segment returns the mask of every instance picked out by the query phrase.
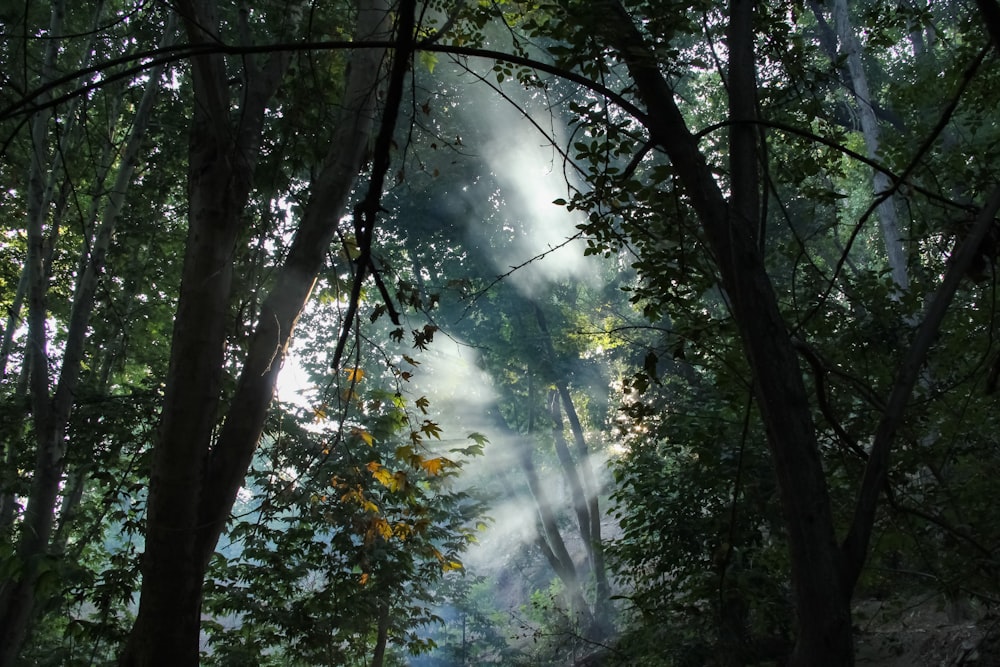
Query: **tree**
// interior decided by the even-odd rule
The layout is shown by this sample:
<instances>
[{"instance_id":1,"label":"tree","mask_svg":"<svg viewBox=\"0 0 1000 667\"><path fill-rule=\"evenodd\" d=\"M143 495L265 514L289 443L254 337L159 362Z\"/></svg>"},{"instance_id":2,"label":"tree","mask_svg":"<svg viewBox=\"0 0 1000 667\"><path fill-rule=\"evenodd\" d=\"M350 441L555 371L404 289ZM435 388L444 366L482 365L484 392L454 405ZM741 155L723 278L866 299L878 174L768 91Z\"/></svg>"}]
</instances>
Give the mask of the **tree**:
<instances>
[{"instance_id":1,"label":"tree","mask_svg":"<svg viewBox=\"0 0 1000 667\"><path fill-rule=\"evenodd\" d=\"M267 298L263 301L243 366L217 437L214 429L220 404L226 322L234 267L233 257L260 152L266 110L287 69L289 53L272 53L264 64L245 58L243 92L235 111L230 110L225 57L209 53L195 57L192 63L194 104L189 165L189 231L159 436L153 450L142 586L138 617L121 664L152 664L166 659L177 664L197 664L202 581L216 542L224 527L262 430L278 372L294 326L324 262L324 250L335 237L337 216L343 211L366 150L374 120L381 53L379 49L357 49L344 87L343 111L330 138L328 155L312 184L311 195L302 220ZM190 2L178 7L192 45L218 39L223 25L249 46L246 15L222 23L214 2ZM355 34L358 40L384 38L389 29L386 6L375 3L360 5ZM280 26L294 31L300 18L295 11ZM398 30L409 40L405 23Z\"/></svg>"},{"instance_id":2,"label":"tree","mask_svg":"<svg viewBox=\"0 0 1000 667\"><path fill-rule=\"evenodd\" d=\"M963 275L997 212L997 194L990 195L978 211L974 224L960 249L952 258L947 275L931 299L906 355L902 358L875 433L851 526L842 542L837 539L826 477L823 471L812 412L788 321L781 310L765 260L761 220L760 144L755 124L760 122L754 52L755 21L761 21L752 3L731 2L726 16L729 60L725 71L729 103L727 188L725 194L677 104L675 93L663 75L658 54L650 43L661 36L642 33L623 4L602 2L602 19L585 25L587 30L599 32L602 42L614 48L633 80L637 96L646 109L640 119L653 144L665 152L676 172L675 176L697 217L707 247L711 252L749 364L756 398L768 436L773 468L776 474L790 552L791 574L797 612L797 639L790 660L792 664L852 664L850 598L867 556L876 507L888 473L888 453L930 346ZM604 229L598 224L587 228L600 234Z\"/></svg>"},{"instance_id":3,"label":"tree","mask_svg":"<svg viewBox=\"0 0 1000 667\"><path fill-rule=\"evenodd\" d=\"M66 194L50 216L57 188L68 194L75 171L81 167L70 160L70 154L84 143L85 133L90 132L78 97L61 119L65 132L53 148L47 138L54 115L46 108L32 115L30 161L27 191L27 256L16 296L11 303L1 362L5 373L25 291L27 295L28 329L22 368L29 382L17 385L9 399L16 406L28 392L35 460L23 518L19 525L13 573L0 584L0 613L4 630L0 664L8 664L15 656L29 630L36 608L36 591L41 574L54 567L52 560L64 550L67 526L82 497L89 472L84 468L70 469L69 492L61 496L60 489L69 459L66 444L71 415L84 378L83 368L88 346L88 330L95 309L99 275L104 271L111 242L137 163L137 155L144 141L151 111L160 89L163 65L153 67L130 120L131 125L119 144L98 144L97 174L87 174L79 185L90 182L92 200L84 218L78 276L72 288L72 304L66 316L66 330L59 361L50 353L52 338L47 325L54 290L49 287L56 246L65 244L59 231L67 211ZM40 80L43 86L55 77L56 60L67 11L64 2L52 5L49 32L54 35L46 49ZM15 506L13 489L5 489L1 525L8 526L13 522ZM16 435L11 431L4 455L9 464L17 461ZM163 26L162 47L172 43L175 23L168 20ZM93 57L97 30L80 54L84 65ZM96 27L106 18L103 7L98 7L91 20ZM58 368L54 385L49 381L52 367ZM111 190L106 200L100 195L104 187ZM112 115L107 121L113 125L120 119ZM29 16L20 17L27 27Z\"/></svg>"},{"instance_id":4,"label":"tree","mask_svg":"<svg viewBox=\"0 0 1000 667\"><path fill-rule=\"evenodd\" d=\"M510 347L486 357L501 390L495 412L518 437L552 445L552 464L565 478L600 606L611 588L603 576L597 482L588 471L580 370L597 351L559 340L581 304L569 284L546 294L495 294L485 259L503 244L456 251L451 220L419 230L400 214L399 229L377 231L390 161L416 155L411 134L429 115L414 86L406 140L394 133L415 51L431 76L440 55L495 62L491 77L518 82L561 112L569 138L550 138L572 175L556 203L585 216L578 224L589 254L617 259L651 328L636 356L622 355L640 404L661 405L665 368L694 382L693 395L745 417L737 466L720 455L701 501L712 518L725 517L726 478L764 465L752 443L766 441L785 535L778 539L768 492L734 481L731 508L754 513L745 523L733 520L718 562L718 628L738 628L761 607L726 582L737 563L733 539L769 555L786 543L796 640L770 653L794 664L851 664L851 602L880 524L880 499L981 555L992 553L994 524L973 497L990 485L973 483L979 446L947 447L941 442L961 429L942 407L926 425L907 408L913 398L950 405L976 384L996 388L987 294L962 279L989 280L996 256L995 130L982 119L996 106L994 70L986 67L980 23L996 28L996 3L980 2L982 18L951 11L938 28L952 40L924 40L934 16L912 7L877 25L880 2L836 14L844 62L833 56L823 14L777 3L633 3L629 2L425 3L401 0L395 8L365 0L354 17L340 4L319 9L277 2L254 8L188 0L175 7L188 43L136 56L121 53L126 36L100 29L108 54L92 66L90 48L59 50L60 38L4 55L9 71L41 73L5 89L4 95L30 90L5 106L13 149L4 157L30 176L16 196L26 224L3 249L3 283L12 286L2 359L20 372L4 386L5 414L31 416L30 428L9 426L4 458L29 474L5 472L0 526L19 539L18 553L5 555L2 598L9 663L31 624L34 598L74 522L57 514L136 476L108 454L109 474L97 478L65 436L93 439L83 397L113 395L116 382L143 387L130 373L162 364L156 352L132 350L92 312L129 312L146 297L133 287L127 245L114 242L113 228L129 242L150 226L109 227L117 217L185 208L188 226L157 438L151 451L140 610L121 662L197 662L203 579L266 426L277 373L300 315L338 235L350 274L336 277L345 311L331 357L337 378L352 352L360 369L363 313L391 316L397 343L406 333L389 291L393 264L412 267L411 281L396 281L396 302L429 310L443 298L430 283L472 273L504 311L454 328ZM100 198L74 199L73 146L94 146L78 162L111 165L115 141L85 142L71 124L89 115L73 109L117 85L135 95L137 121L148 111L138 91L164 82L153 67L184 59L160 94L163 105L191 99L186 194L180 193L173 169L130 171L128 156L142 146L121 133L120 181L157 181L163 193L107 199L106 215L81 216L80 232L64 221ZM536 475L542 552L568 583L579 577ZM651 494L671 471L698 476L651 447L636 456L645 469L624 478L632 491ZM374 627L358 625L352 637L371 636L376 663L388 656L394 620L386 598L372 595ZM912 89L877 75L880 67L953 89L948 105L934 109ZM858 134L826 93L848 80L863 117ZM876 213L891 228L889 196L910 219L879 235L865 224ZM78 8L51 5L51 38L63 23L85 25ZM722 442L690 445L707 460L733 447L733 431L721 429ZM718 529L668 512L650 519L699 533ZM494 175L463 181L497 209ZM448 128L428 149L461 153L466 144ZM424 348L441 328L435 319L413 330L415 347ZM659 433L705 439L714 431L668 425ZM113 181L103 167L83 181L95 195ZM862 58L862 36L897 48ZM353 480L389 479L387 459ZM100 290L104 255L124 260ZM720 653L735 662L752 643L741 638ZM588 605L580 581L565 587L580 610ZM48 369L65 341L59 380L52 386ZM337 518L380 526L376 516L344 512ZM897 254L900 227L909 229L908 259ZM856 247L887 241L890 259ZM27 332L18 350L19 310L27 306ZM355 180L370 158L372 179L365 190ZM938 512L913 502L918 493L942 503ZM405 549L388 559L412 574ZM497 238L521 232L515 219L498 230ZM378 307L363 287L368 277L378 290ZM569 418L576 458L566 439L562 416ZM87 363L102 370L76 385ZM57 73L58 54L65 54L69 77ZM397 186L415 173L401 162ZM356 43L321 40L351 32ZM40 21L33 6L21 32ZM539 459L521 456L529 476ZM65 308L53 294L79 297ZM379 256L394 243L400 259ZM770 535L753 544L762 525Z\"/></svg>"}]
</instances>

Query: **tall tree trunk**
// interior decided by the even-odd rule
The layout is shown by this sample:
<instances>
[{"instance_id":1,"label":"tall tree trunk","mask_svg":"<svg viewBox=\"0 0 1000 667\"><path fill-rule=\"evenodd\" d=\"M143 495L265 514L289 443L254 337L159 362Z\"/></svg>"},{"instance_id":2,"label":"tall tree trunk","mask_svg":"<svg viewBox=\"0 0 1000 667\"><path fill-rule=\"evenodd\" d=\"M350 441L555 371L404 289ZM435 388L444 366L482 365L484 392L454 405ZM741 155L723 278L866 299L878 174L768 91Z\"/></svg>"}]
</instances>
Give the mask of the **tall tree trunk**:
<instances>
[{"instance_id":1,"label":"tall tree trunk","mask_svg":"<svg viewBox=\"0 0 1000 667\"><path fill-rule=\"evenodd\" d=\"M326 252L335 236L337 222L344 211L367 151L377 112L378 78L385 52L381 49L357 49L352 55L344 98L344 108L332 137L324 165L311 187L311 196L285 261L270 292L263 302L244 365L222 429L209 458L206 471L207 479L200 507L199 557L206 566L224 527L261 435L280 367L296 324L326 259ZM362 0L355 37L359 40L386 41L390 35L389 5L383 0Z\"/></svg>"},{"instance_id":2,"label":"tall tree trunk","mask_svg":"<svg viewBox=\"0 0 1000 667\"><path fill-rule=\"evenodd\" d=\"M863 136L868 154L873 159L878 157L880 142L878 121L861 56L861 47L851 22L847 0L833 0L834 21L840 44L842 56L846 56L846 64L849 72ZM889 265L893 279L899 289L905 291L908 287L907 255L899 225L894 196L886 195L878 206L877 211ZM890 192L891 182L888 175L880 170L874 170L873 183L875 197Z\"/></svg>"},{"instance_id":3,"label":"tall tree trunk","mask_svg":"<svg viewBox=\"0 0 1000 667\"><path fill-rule=\"evenodd\" d=\"M599 4L605 11L600 26L603 36L627 65L647 111L646 124L654 141L666 152L696 212L716 260L755 381L755 390L766 429L788 535L799 632L790 664L797 665L843 667L853 664L849 589L834 531L832 513L807 395L799 365L755 236L759 228L757 148L748 136L735 135L730 157L732 198L728 203L676 104L671 88L656 65L657 57L618 0L605 0ZM747 0L734 0L730 3L729 64L731 111L734 129L753 120L746 100L756 100L752 21L754 4Z\"/></svg>"},{"instance_id":4,"label":"tall tree trunk","mask_svg":"<svg viewBox=\"0 0 1000 667\"><path fill-rule=\"evenodd\" d=\"M556 451L569 486L578 520L581 539L584 544L595 582L594 621L594 638L605 635L611 631L610 586L605 562L601 530L601 519L599 491L584 433L567 385L558 369L562 366L557 358L545 317L540 307L536 303L535 313L546 355L551 366L556 390L550 398L549 411L553 424L553 433ZM563 433L562 413L563 409L567 415L576 448L575 461L567 446Z\"/></svg>"},{"instance_id":5,"label":"tall tree trunk","mask_svg":"<svg viewBox=\"0 0 1000 667\"><path fill-rule=\"evenodd\" d=\"M1000 207L1000 187L995 190L979 213L960 249L954 255L944 279L928 303L923 319L901 365L874 438L851 527L841 546L836 541L829 498L801 371L760 252L752 237L757 196L749 190L759 188L755 161L746 154L757 151L749 140L733 137L730 156L731 196L727 202L675 103L671 89L659 71L654 51L648 47L623 6L616 0L605 0L601 34L627 65L647 113L643 120L653 139L669 157L699 219L715 257L751 370L777 479L789 544L798 633L789 664L795 666L848 666L854 664L849 601L867 555L878 500L887 475L890 447L923 364L964 272L969 268ZM745 101L755 97L752 18L754 4L746 0L731 0L729 34L731 119L736 127L751 119Z\"/></svg>"},{"instance_id":6,"label":"tall tree trunk","mask_svg":"<svg viewBox=\"0 0 1000 667\"><path fill-rule=\"evenodd\" d=\"M223 56L204 53L191 59L194 109L189 141L188 188L188 233L159 433L154 446L148 493L143 577L138 614L123 659L123 664L148 665L158 664L197 665L199 653L201 575L195 548L199 498L212 433L216 423L225 351L225 327L229 305L234 250L257 159L265 105L276 85L254 91L257 84L247 72L246 92L237 121L232 120ZM197 45L217 39L218 24L212 0L188 0L177 3L189 40Z\"/></svg>"},{"instance_id":7,"label":"tall tree trunk","mask_svg":"<svg viewBox=\"0 0 1000 667\"><path fill-rule=\"evenodd\" d=\"M593 624L593 616L586 602L576 566L569 553L558 527L556 513L535 467L528 441L520 434L511 429L498 407L494 405L489 411L497 428L514 446L519 464L527 482L539 519L538 541L543 548L543 553L552 565L556 575L564 586L571 609L588 628Z\"/></svg>"},{"instance_id":8,"label":"tall tree trunk","mask_svg":"<svg viewBox=\"0 0 1000 667\"><path fill-rule=\"evenodd\" d=\"M250 70L239 126L232 130L221 56L198 56L192 63L196 109L191 140L189 233L161 423L151 474L140 610L121 661L123 665L197 665L202 580L258 441L283 357L296 322L309 295L366 152L376 110L376 93L384 50L359 48L352 53L342 115L331 139L327 161L313 185L308 207L274 286L263 305L235 392L214 447L210 444L217 417L234 246L259 149L265 103L277 88L288 56L274 55L266 71ZM382 0L360 0L356 39L382 41L387 37L389 9ZM210 0L180 3L192 42L210 40L217 24Z\"/></svg>"},{"instance_id":9,"label":"tall tree trunk","mask_svg":"<svg viewBox=\"0 0 1000 667\"><path fill-rule=\"evenodd\" d=\"M31 118L31 157L27 188L27 253L24 279L28 304L28 334L24 363L29 369L28 389L36 447L36 468L16 550L16 558L21 563L20 571L0 583L0 666L12 665L24 640L34 608L36 578L53 523L52 509L55 505L59 477L51 477L58 462L58 451L51 450L51 405L49 399L49 366L46 325L47 309L47 279L45 269L45 247L44 226L47 210L45 177L49 160L48 124L51 116L51 111L41 110ZM48 44L43 61L41 77L43 83L52 78L59 44L54 38ZM65 0L57 0L51 6L49 34L61 34L66 5Z\"/></svg>"},{"instance_id":10,"label":"tall tree trunk","mask_svg":"<svg viewBox=\"0 0 1000 667\"><path fill-rule=\"evenodd\" d=\"M57 507L64 523L82 498L84 478L75 479L70 493L60 498L60 487L66 467L66 431L74 404L84 358L86 338L98 283L127 188L131 182L140 148L164 67L160 65L153 68L142 99L137 109L113 187L105 206L88 256L84 250L85 259L71 310L58 378L53 395L49 400L48 371L44 325L36 323L31 348L33 410L38 454L33 483L21 535L18 558L24 563L24 574L14 590L11 602L3 605L5 627L18 634L9 638L5 645L9 651L18 651L34 613L34 576L37 566L29 565L50 553L50 544ZM47 274L43 267L39 279L38 268L47 252L36 238L31 244L33 250L27 266L30 275L29 321L35 318L35 309L41 308L44 323ZM41 219L45 216L40 213L32 216L33 223L29 228L32 238L41 233ZM161 47L172 42L174 24L170 20ZM39 200L44 203L50 195L51 187ZM44 391L37 371L44 373Z\"/></svg>"}]
</instances>

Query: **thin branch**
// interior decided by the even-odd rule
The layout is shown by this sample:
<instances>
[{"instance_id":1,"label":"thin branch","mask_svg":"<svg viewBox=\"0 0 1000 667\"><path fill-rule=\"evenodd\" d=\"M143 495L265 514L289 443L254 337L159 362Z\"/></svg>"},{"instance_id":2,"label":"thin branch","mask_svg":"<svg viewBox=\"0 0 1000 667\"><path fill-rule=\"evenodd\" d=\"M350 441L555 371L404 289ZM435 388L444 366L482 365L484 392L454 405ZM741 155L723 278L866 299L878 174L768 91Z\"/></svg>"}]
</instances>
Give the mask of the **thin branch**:
<instances>
[{"instance_id":1,"label":"thin branch","mask_svg":"<svg viewBox=\"0 0 1000 667\"><path fill-rule=\"evenodd\" d=\"M384 210L381 205L382 191L391 160L391 149L396 123L402 103L404 85L414 47L415 9L417 0L402 0L397 13L396 39L391 44L396 50L391 66L383 115L374 147L372 172L366 197L355 208L354 221L358 246L361 252L344 323L331 363L332 368L338 368L359 306L361 288L366 276L374 267L371 256L374 228L379 211ZM390 308L391 302L380 278L375 281Z\"/></svg>"}]
</instances>

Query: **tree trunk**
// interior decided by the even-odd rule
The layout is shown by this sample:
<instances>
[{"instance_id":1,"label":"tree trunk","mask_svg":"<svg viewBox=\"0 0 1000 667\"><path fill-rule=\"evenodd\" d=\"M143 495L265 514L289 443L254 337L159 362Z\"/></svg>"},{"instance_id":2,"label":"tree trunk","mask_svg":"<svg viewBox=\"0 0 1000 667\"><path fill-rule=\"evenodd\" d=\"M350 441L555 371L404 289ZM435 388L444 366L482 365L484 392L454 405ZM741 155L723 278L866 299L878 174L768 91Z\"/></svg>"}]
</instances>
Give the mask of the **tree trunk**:
<instances>
[{"instance_id":1,"label":"tree trunk","mask_svg":"<svg viewBox=\"0 0 1000 667\"><path fill-rule=\"evenodd\" d=\"M543 311L536 303L535 312L547 358L551 366L556 390L550 398L549 410L553 425L553 434L556 452L570 488L579 525L580 535L587 553L595 583L594 620L594 638L606 636L611 630L610 587L605 563L601 530L601 518L599 492L583 430L566 383L560 376L559 367L551 337ZM565 442L560 404L567 416L577 452L575 462Z\"/></svg>"},{"instance_id":2,"label":"tree trunk","mask_svg":"<svg viewBox=\"0 0 1000 667\"><path fill-rule=\"evenodd\" d=\"M850 20L847 0L834 0L834 21L842 52L846 59L847 68L849 72L863 136L869 157L874 159L878 157L880 143L878 122L861 56L861 47ZM877 210L888 261L894 281L901 291L908 289L907 255L899 225L894 196L886 195L878 205ZM890 192L891 183L888 174L876 169L872 177L875 197Z\"/></svg>"},{"instance_id":3,"label":"tree trunk","mask_svg":"<svg viewBox=\"0 0 1000 667\"><path fill-rule=\"evenodd\" d=\"M229 513L246 473L262 431L282 361L296 324L326 259L326 252L335 236L338 219L343 213L366 154L377 111L377 83L385 51L381 49L358 49L353 53L344 96L344 110L331 140L324 166L311 187L311 197L284 264L280 269L274 286L263 303L244 366L222 430L208 460L207 479L200 507L199 557L206 566L229 517ZM389 9L384 0L363 0L358 19L357 40L387 41L390 33Z\"/></svg>"},{"instance_id":4,"label":"tree trunk","mask_svg":"<svg viewBox=\"0 0 1000 667\"><path fill-rule=\"evenodd\" d=\"M534 465L529 444L522 435L512 430L504 418L498 406L494 405L488 412L492 415L494 423L504 436L510 440L517 453L518 462L525 477L537 511L540 525L538 532L539 542L543 547L543 553L552 565L556 575L564 585L571 609L587 627L592 625L593 617L584 597L579 575L559 530L556 514Z\"/></svg>"},{"instance_id":5,"label":"tree trunk","mask_svg":"<svg viewBox=\"0 0 1000 667\"><path fill-rule=\"evenodd\" d=\"M31 120L31 156L27 192L27 255L24 268L28 308L28 335L24 363L29 369L29 396L37 451L35 471L16 550L20 571L0 583L0 666L12 665L25 638L35 603L35 583L51 530L59 480L56 470L59 463L58 451L51 448L51 404L49 398L49 365L46 328L48 283L45 268L45 247L44 226L47 210L45 177L49 160L47 133L51 112L43 110L36 113ZM65 0L57 0L51 6L49 34L60 35L65 13ZM42 67L42 81L52 78L59 41L52 39L47 47Z\"/></svg>"},{"instance_id":6,"label":"tree trunk","mask_svg":"<svg viewBox=\"0 0 1000 667\"><path fill-rule=\"evenodd\" d=\"M275 54L266 72L250 68L239 128L231 130L221 56L197 56L192 63L196 109L191 140L189 233L159 438L155 445L148 506L146 545L139 613L121 661L122 665L197 665L202 581L261 433L283 357L297 320L310 293L367 148L375 111L377 82L384 50L358 49L352 53L344 100L345 109L331 140L327 162L312 187L312 196L276 283L264 303L236 389L214 447L210 445L217 417L234 247L259 147L265 104L276 89L288 57ZM386 39L389 13L383 0L362 0L356 38L381 41ZM214 7L206 0L196 5L189 1L180 6L192 41L205 41L201 31L215 31Z\"/></svg>"},{"instance_id":7,"label":"tree trunk","mask_svg":"<svg viewBox=\"0 0 1000 667\"><path fill-rule=\"evenodd\" d=\"M202 573L196 555L196 529L204 464L216 422L225 352L225 337L235 246L256 163L265 104L273 89L254 95L250 92L256 81L249 81L236 128L230 117L224 58L216 54L202 54L191 59L194 99L188 169L189 227L159 433L154 446L148 498L142 586L138 613L122 662L137 665L169 664L177 666L198 664ZM188 0L177 4L191 43L203 43L214 38L218 26L211 0Z\"/></svg>"},{"instance_id":8,"label":"tree trunk","mask_svg":"<svg viewBox=\"0 0 1000 667\"><path fill-rule=\"evenodd\" d=\"M646 123L653 140L666 152L699 218L720 273L755 381L754 387L766 429L790 546L798 635L790 664L816 667L853 665L853 651L850 614L850 593L834 531L832 513L807 396L798 361L755 238L760 225L757 207L756 146L747 138L734 140L730 157L732 199L728 203L673 98L671 88L658 69L656 57L622 5L615 0L601 2L605 10L601 33L628 67L647 112ZM752 1L734 0L730 3L729 70L732 121L738 126L751 120L746 100L756 99L753 59Z\"/></svg>"},{"instance_id":9,"label":"tree trunk","mask_svg":"<svg viewBox=\"0 0 1000 667\"><path fill-rule=\"evenodd\" d=\"M388 640L388 636L390 616L389 602L383 602L379 604L378 613L378 618L376 642L370 667L383 667Z\"/></svg>"}]
</instances>

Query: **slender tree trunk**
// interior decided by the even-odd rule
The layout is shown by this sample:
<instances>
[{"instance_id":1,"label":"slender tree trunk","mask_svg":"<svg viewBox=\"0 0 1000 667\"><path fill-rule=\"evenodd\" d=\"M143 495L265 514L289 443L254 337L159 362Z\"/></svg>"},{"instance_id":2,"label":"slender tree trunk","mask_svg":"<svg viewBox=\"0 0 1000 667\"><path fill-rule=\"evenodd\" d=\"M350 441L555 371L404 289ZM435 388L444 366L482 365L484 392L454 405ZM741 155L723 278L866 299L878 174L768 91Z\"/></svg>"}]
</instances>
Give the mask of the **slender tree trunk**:
<instances>
[{"instance_id":1,"label":"slender tree trunk","mask_svg":"<svg viewBox=\"0 0 1000 667\"><path fill-rule=\"evenodd\" d=\"M61 369L53 400L56 440L63 440L74 402L85 352L86 336L90 323L100 276L104 271L107 254L111 247L116 226L137 165L139 152L145 137L153 106L162 86L161 79L166 65L158 65L149 70L147 83L133 117L130 131L119 160L119 166L96 228L88 257L78 282L68 325ZM170 13L159 48L165 48L174 42L176 26L175 14ZM79 500L78 496L75 502L63 502L60 512L60 517L66 517L74 511Z\"/></svg>"},{"instance_id":2,"label":"slender tree trunk","mask_svg":"<svg viewBox=\"0 0 1000 667\"><path fill-rule=\"evenodd\" d=\"M8 365L13 346L14 335L20 324L20 315L27 292L28 280L27 264L22 271L12 303L8 310L5 330L4 330L2 343L0 343L0 382L6 379Z\"/></svg>"},{"instance_id":3,"label":"slender tree trunk","mask_svg":"<svg viewBox=\"0 0 1000 667\"><path fill-rule=\"evenodd\" d=\"M26 267L28 274L28 334L25 364L29 367L29 392L36 451L35 470L17 545L17 560L21 565L20 572L0 584L0 665L12 664L25 638L35 605L35 583L53 525L53 511L57 499L61 467L61 446L53 439L52 407L49 397L49 366L46 325L47 307L47 281L44 267L45 241L43 233L44 212L35 209L41 204L41 165L32 169L32 181L29 185L29 215L27 240L28 244ZM44 143L44 123L40 122L33 128L34 160L42 161L40 154Z\"/></svg>"},{"instance_id":4,"label":"slender tree trunk","mask_svg":"<svg viewBox=\"0 0 1000 667\"><path fill-rule=\"evenodd\" d=\"M390 608L388 602L385 601L379 604L376 642L370 667L383 667L387 645L390 617Z\"/></svg>"},{"instance_id":5,"label":"slender tree trunk","mask_svg":"<svg viewBox=\"0 0 1000 667\"><path fill-rule=\"evenodd\" d=\"M595 637L607 635L611 629L610 588L603 551L599 490L593 470L589 449L567 385L559 376L559 365L543 311L536 304L535 313L546 354L552 367L556 390L550 398L549 410L553 425L553 432L557 455L570 488L579 525L580 535L586 549L595 583L596 592L594 607L595 626L593 630ZM563 434L562 409L566 412L576 449L575 461L567 446Z\"/></svg>"},{"instance_id":6,"label":"slender tree trunk","mask_svg":"<svg viewBox=\"0 0 1000 667\"><path fill-rule=\"evenodd\" d=\"M861 56L861 47L851 23L847 0L833 0L834 21L840 43L842 55L846 56L846 63L850 75L862 132L868 154L872 158L878 157L880 143L878 122ZM894 197L888 195L880 203L877 210L890 269L895 283L904 292L908 287L907 254L899 224ZM875 196L890 191L891 182L887 174L877 169L872 176Z\"/></svg>"},{"instance_id":7,"label":"slender tree trunk","mask_svg":"<svg viewBox=\"0 0 1000 667\"><path fill-rule=\"evenodd\" d=\"M596 588L595 613L599 632L603 634L611 632L611 589L607 572L601 528L600 489L593 471L593 465L581 424L567 386L564 382L557 382L557 388L576 444L578 464L580 468L588 503L589 527L585 539L589 540L591 547L591 556Z\"/></svg>"},{"instance_id":8,"label":"slender tree trunk","mask_svg":"<svg viewBox=\"0 0 1000 667\"><path fill-rule=\"evenodd\" d=\"M39 238L44 211L32 215L30 257L27 268L30 273L29 321L34 323L30 327L33 408L38 456L19 546L19 558L24 564L25 575L14 590L11 602L5 605L5 627L19 634L8 639L8 650L16 652L23 641L34 612L34 577L38 560L49 552L57 505L64 521L71 514L82 497L84 478L75 478L71 491L59 503L60 487L65 472L66 430L73 407L83 361L87 333L98 281L127 188L131 181L139 150L164 66L151 69L149 82L134 119L132 128L111 195L103 211L102 219L78 284L70 316L58 379L53 396L49 399L48 367L44 326L47 279L44 257L51 254L52 241L47 252ZM172 22L162 45L166 45L172 40ZM51 195L50 186L40 199L43 205ZM35 322L37 309L41 309L41 322Z\"/></svg>"},{"instance_id":9,"label":"slender tree trunk","mask_svg":"<svg viewBox=\"0 0 1000 667\"><path fill-rule=\"evenodd\" d=\"M555 511L535 468L530 446L523 436L510 428L497 406L493 406L490 412L497 427L515 448L519 465L524 475L538 514L540 526L538 542L543 543L543 553L552 565L556 575L564 585L572 612L578 615L587 628L592 625L593 617L586 602L576 566L571 557L559 530Z\"/></svg>"},{"instance_id":10,"label":"slender tree trunk","mask_svg":"<svg viewBox=\"0 0 1000 667\"><path fill-rule=\"evenodd\" d=\"M552 430L555 452L569 489L578 523L578 528L592 568L594 563L593 552L593 546L590 542L590 515L586 495L579 476L575 462L565 440L561 405L558 392L553 390L550 395L548 404L550 417L552 422Z\"/></svg>"},{"instance_id":11,"label":"slender tree trunk","mask_svg":"<svg viewBox=\"0 0 1000 667\"><path fill-rule=\"evenodd\" d=\"M45 173L49 162L48 125L51 115L46 109L36 113L31 120L31 156L27 192L27 254L24 271L28 306L28 334L24 363L29 369L28 387L36 447L36 467L15 554L21 566L19 572L0 583L0 667L13 663L25 638L34 608L36 579L53 523L52 509L55 505L59 479L51 477L58 464L58 451L51 450L51 406L49 398L49 366L46 325L47 307L47 279L45 269L45 247L44 226L47 210ZM48 81L52 76L58 51L58 40L52 39L47 47L42 67L42 81ZM51 6L49 34L60 35L65 13L65 0L57 0Z\"/></svg>"}]
</instances>

